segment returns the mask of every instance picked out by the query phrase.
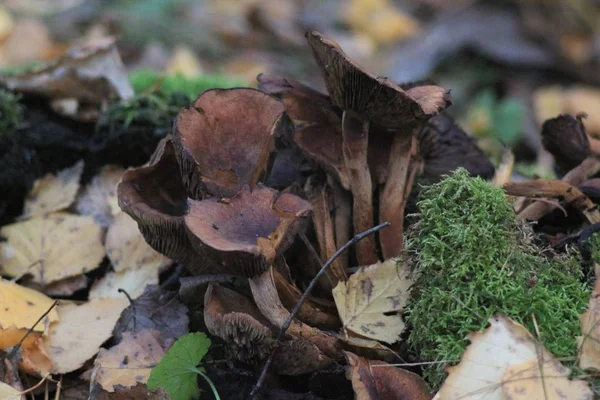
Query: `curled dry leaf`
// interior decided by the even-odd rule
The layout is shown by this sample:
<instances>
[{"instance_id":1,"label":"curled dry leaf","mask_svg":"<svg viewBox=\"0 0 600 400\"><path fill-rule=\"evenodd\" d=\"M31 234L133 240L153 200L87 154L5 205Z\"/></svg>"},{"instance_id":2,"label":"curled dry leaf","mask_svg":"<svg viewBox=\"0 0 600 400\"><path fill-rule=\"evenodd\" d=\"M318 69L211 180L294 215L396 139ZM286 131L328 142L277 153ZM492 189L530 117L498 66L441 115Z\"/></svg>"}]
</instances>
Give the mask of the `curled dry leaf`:
<instances>
[{"instance_id":1,"label":"curled dry leaf","mask_svg":"<svg viewBox=\"0 0 600 400\"><path fill-rule=\"evenodd\" d=\"M409 400L430 400L431 396L424 381L419 375L393 366L381 361L377 361L367 360L352 353L345 351L344 354L350 367L347 373L347 377L351 380L356 400L390 400L394 399Z\"/></svg>"},{"instance_id":2,"label":"curled dry leaf","mask_svg":"<svg viewBox=\"0 0 600 400\"><path fill-rule=\"evenodd\" d=\"M52 366L49 356L44 346L43 340L43 336L41 332L32 332L27 336L28 328L17 329L17 328L0 329L0 350L6 350L20 343L24 336L27 335L20 347L20 356L19 369L32 375L39 376L43 376L51 372Z\"/></svg>"},{"instance_id":3,"label":"curled dry leaf","mask_svg":"<svg viewBox=\"0 0 600 400\"><path fill-rule=\"evenodd\" d=\"M11 328L19 328L30 329L35 323L52 305L54 301L40 292L4 280L0 280L0 328L4 329ZM34 329L35 332L45 332L51 323L58 321L59 317L56 309L52 309Z\"/></svg>"},{"instance_id":4,"label":"curled dry leaf","mask_svg":"<svg viewBox=\"0 0 600 400\"><path fill-rule=\"evenodd\" d=\"M138 332L125 332L119 344L108 349L100 349L94 364L95 369L94 382L101 385L103 389L111 393L115 392L115 387L120 386L120 389L135 387L138 383L145 384L153 368L164 356L165 352L158 340L161 332L145 329Z\"/></svg>"},{"instance_id":5,"label":"curled dry leaf","mask_svg":"<svg viewBox=\"0 0 600 400\"><path fill-rule=\"evenodd\" d=\"M44 337L44 345L49 355L53 365L52 373L66 373L78 369L98 352L102 344L112 336L113 329L121 313L129 303L124 296L120 299L104 298L92 300L81 305L77 305L73 303L65 303L58 306L59 321L51 326L48 335Z\"/></svg>"},{"instance_id":6,"label":"curled dry leaf","mask_svg":"<svg viewBox=\"0 0 600 400\"><path fill-rule=\"evenodd\" d=\"M138 269L142 268L156 271L172 263L170 259L159 253L149 246L141 233L135 220L125 213L119 213L115 218L106 235L106 252L116 272L123 271L129 269Z\"/></svg>"},{"instance_id":7,"label":"curled dry leaf","mask_svg":"<svg viewBox=\"0 0 600 400\"><path fill-rule=\"evenodd\" d=\"M59 172L55 175L50 173L42 178L35 181L33 187L25 199L24 212L22 218L28 218L34 216L41 216L56 211L60 211L66 209L74 202L79 186L79 182L84 166L83 159L71 167L63 170Z\"/></svg>"},{"instance_id":8,"label":"curled dry leaf","mask_svg":"<svg viewBox=\"0 0 600 400\"><path fill-rule=\"evenodd\" d=\"M125 290L133 300L142 295L147 285L153 285L158 283L159 279L158 269L154 268L140 267L142 268L128 269L117 272L109 272L101 279L94 284L90 290L89 299L108 297L111 298L122 298L123 294L119 292L119 288Z\"/></svg>"},{"instance_id":9,"label":"curled dry leaf","mask_svg":"<svg viewBox=\"0 0 600 400\"><path fill-rule=\"evenodd\" d=\"M108 227L111 223L114 217L121 212L118 204L118 200L116 192L116 187L121 177L125 170L118 166L107 165L103 167L98 175L96 175L86 187L83 193L77 201L76 206L78 212L82 215L88 215L92 216L97 224L103 227Z\"/></svg>"},{"instance_id":10,"label":"curled dry leaf","mask_svg":"<svg viewBox=\"0 0 600 400\"><path fill-rule=\"evenodd\" d=\"M349 330L361 336L389 343L393 343L398 340L405 327L401 314L409 296L410 288L414 280L407 266L396 259L390 259L384 262L361 268L345 282L340 282L333 290L333 296L345 330Z\"/></svg>"},{"instance_id":11,"label":"curled dry leaf","mask_svg":"<svg viewBox=\"0 0 600 400\"><path fill-rule=\"evenodd\" d=\"M524 326L504 316L500 315L490 319L491 326L484 331L472 333L469 338L471 342L462 356L460 364L448 368L449 375L435 398L441 400L456 400L465 398L493 400L504 400L507 373L519 373L524 374L525 362L537 365L541 363L556 363L552 368L557 370L563 375L571 372L562 366L550 353L537 342ZM508 390L513 392L516 386L509 386ZM572 383L578 387L581 383Z\"/></svg>"},{"instance_id":12,"label":"curled dry leaf","mask_svg":"<svg viewBox=\"0 0 600 400\"><path fill-rule=\"evenodd\" d=\"M504 373L503 380L503 391L507 398L513 400L526 400L533 399L556 400L570 399L575 400L592 400L594 397L588 383L582 380L571 380L569 377L571 370L563 366L559 361L552 357L551 359L531 359L519 364L509 366Z\"/></svg>"},{"instance_id":13,"label":"curled dry leaf","mask_svg":"<svg viewBox=\"0 0 600 400\"><path fill-rule=\"evenodd\" d=\"M103 259L105 253L101 241L102 231L100 227L96 225L91 217L79 216L59 212L4 226L0 231L0 235L7 237L7 242L0 243L0 270L7 275L17 277L27 274L31 274L35 282L45 284L81 274L95 269Z\"/></svg>"}]
</instances>

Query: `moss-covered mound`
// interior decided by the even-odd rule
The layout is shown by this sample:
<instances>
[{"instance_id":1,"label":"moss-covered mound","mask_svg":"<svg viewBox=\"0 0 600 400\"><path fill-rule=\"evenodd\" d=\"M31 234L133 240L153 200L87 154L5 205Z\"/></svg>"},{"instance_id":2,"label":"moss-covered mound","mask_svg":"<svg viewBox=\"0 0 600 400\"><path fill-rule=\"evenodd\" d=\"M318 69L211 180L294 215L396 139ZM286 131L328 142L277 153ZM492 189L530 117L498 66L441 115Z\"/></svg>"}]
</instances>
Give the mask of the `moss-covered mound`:
<instances>
[{"instance_id":1,"label":"moss-covered mound","mask_svg":"<svg viewBox=\"0 0 600 400\"><path fill-rule=\"evenodd\" d=\"M524 228L520 227L502 189L496 188L480 178L473 178L462 168L439 183L424 189L418 202L420 219L409 242L419 276L409 308L407 318L412 329L408 341L416 356L425 361L454 361L459 359L468 343L465 336L470 332L483 329L494 314L502 313L522 323L535 333L533 314L538 325L543 345L558 357L576 355L576 337L579 333L578 315L585 309L589 296L578 260L574 257L548 258L541 256L538 248L527 242ZM429 365L424 371L426 379L433 388L437 388L444 379L444 363Z\"/></svg>"}]
</instances>

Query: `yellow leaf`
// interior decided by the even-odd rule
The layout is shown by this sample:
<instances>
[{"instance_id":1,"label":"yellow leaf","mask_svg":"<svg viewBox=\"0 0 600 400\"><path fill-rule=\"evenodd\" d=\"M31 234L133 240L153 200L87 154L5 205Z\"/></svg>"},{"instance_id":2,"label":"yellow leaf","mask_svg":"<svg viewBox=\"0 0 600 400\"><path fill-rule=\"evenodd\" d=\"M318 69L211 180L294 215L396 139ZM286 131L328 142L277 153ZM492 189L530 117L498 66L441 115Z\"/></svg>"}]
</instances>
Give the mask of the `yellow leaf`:
<instances>
[{"instance_id":1,"label":"yellow leaf","mask_svg":"<svg viewBox=\"0 0 600 400\"><path fill-rule=\"evenodd\" d=\"M410 287L413 281L406 266L400 263L398 259L390 259L384 262L361 268L349 278L347 282L340 281L333 291L334 299L343 324L343 329L348 330L365 337L389 343L395 343L406 326L400 315L407 301ZM397 312L391 315L385 315L392 312Z\"/></svg>"},{"instance_id":2,"label":"yellow leaf","mask_svg":"<svg viewBox=\"0 0 600 400\"><path fill-rule=\"evenodd\" d=\"M569 377L571 370L561 365L562 364L553 357L550 359L539 359L535 358L522 363L509 366L506 370L503 376L504 385L503 390L507 398L513 400L528 400L533 399L556 400L570 399L571 400L586 400L594 398L587 382L580 380L570 380Z\"/></svg>"},{"instance_id":3,"label":"yellow leaf","mask_svg":"<svg viewBox=\"0 0 600 400\"><path fill-rule=\"evenodd\" d=\"M32 189L26 197L25 202L23 218L28 218L34 216L39 216L68 208L74 202L79 186L79 181L83 171L84 161L80 161L71 167L63 170L56 175L48 174L42 178L35 181Z\"/></svg>"},{"instance_id":4,"label":"yellow leaf","mask_svg":"<svg viewBox=\"0 0 600 400\"><path fill-rule=\"evenodd\" d=\"M104 258L104 249L101 241L102 229L96 225L91 217L78 216L64 213L54 213L41 217L37 217L21 222L5 226L0 231L0 235L6 237L8 241L0 244L0 270L5 274L11 276L21 276L28 273L33 276L34 281L45 284L80 274L95 269Z\"/></svg>"},{"instance_id":5,"label":"yellow leaf","mask_svg":"<svg viewBox=\"0 0 600 400\"><path fill-rule=\"evenodd\" d=\"M115 391L115 386L120 386L126 388L130 388L139 383L145 384L149 377L153 367L161 360L165 353L158 340L160 332L146 329L139 332L125 332L120 343L108 350L104 348L100 350L94 364L97 369L94 381L102 386L102 388L111 393ZM126 364L122 360L127 360Z\"/></svg>"},{"instance_id":6,"label":"yellow leaf","mask_svg":"<svg viewBox=\"0 0 600 400\"><path fill-rule=\"evenodd\" d=\"M185 46L178 46L175 50L173 55L166 69L165 73L169 75L174 74L181 74L187 77L193 77L202 74L202 67L200 61L191 49Z\"/></svg>"},{"instance_id":7,"label":"yellow leaf","mask_svg":"<svg viewBox=\"0 0 600 400\"><path fill-rule=\"evenodd\" d=\"M20 348L21 356L21 360L19 364L19 369L29 374L33 375L44 376L51 371L52 365L45 348L43 344L43 335L39 332L31 332L24 340ZM0 329L0 349L5 350L18 344L27 333L28 329L23 328L19 329L16 328Z\"/></svg>"},{"instance_id":8,"label":"yellow leaf","mask_svg":"<svg viewBox=\"0 0 600 400\"><path fill-rule=\"evenodd\" d=\"M21 399L21 393L17 390L15 389L11 386L3 382L0 382L0 400L17 400Z\"/></svg>"},{"instance_id":9,"label":"yellow leaf","mask_svg":"<svg viewBox=\"0 0 600 400\"><path fill-rule=\"evenodd\" d=\"M355 30L368 36L375 42L379 44L388 44L400 41L415 34L419 28L419 23L412 17L402 12L398 9L394 7L390 0L352 0L348 5L345 15L346 22Z\"/></svg>"},{"instance_id":10,"label":"yellow leaf","mask_svg":"<svg viewBox=\"0 0 600 400\"><path fill-rule=\"evenodd\" d=\"M53 365L52 373L67 373L78 369L98 352L102 344L112 336L113 329L122 311L129 305L128 301L125 297L121 299L104 298L92 300L81 305L77 305L70 303L61 304L58 306L59 322L52 325L48 334L44 339L44 344Z\"/></svg>"},{"instance_id":11,"label":"yellow leaf","mask_svg":"<svg viewBox=\"0 0 600 400\"><path fill-rule=\"evenodd\" d=\"M32 327L35 323L52 305L54 301L40 292L4 280L0 280L0 328L23 328L28 329ZM42 332L46 330L49 324L58 320L58 314L55 308L48 313L48 314L34 329L34 331Z\"/></svg>"},{"instance_id":12,"label":"yellow leaf","mask_svg":"<svg viewBox=\"0 0 600 400\"><path fill-rule=\"evenodd\" d=\"M164 267L172 263L170 259L152 249L144 239L138 228L137 223L130 216L125 213L119 213L115 218L107 233L106 240L106 252L116 272L128 269L144 268L157 269Z\"/></svg>"},{"instance_id":13,"label":"yellow leaf","mask_svg":"<svg viewBox=\"0 0 600 400\"><path fill-rule=\"evenodd\" d=\"M149 267L141 267L143 268L132 269L115 272L110 272L100 280L94 284L90 291L89 299L106 297L117 298L122 298L123 294L118 292L118 289L123 289L134 299L142 295L146 286L153 284L157 284L159 280L159 273L158 268Z\"/></svg>"},{"instance_id":14,"label":"yellow leaf","mask_svg":"<svg viewBox=\"0 0 600 400\"><path fill-rule=\"evenodd\" d=\"M116 191L116 186L125 170L118 166L107 165L96 175L86 187L84 192L77 202L76 209L82 215L89 215L93 217L96 223L103 227L108 227L115 216L121 212L118 203Z\"/></svg>"},{"instance_id":15,"label":"yellow leaf","mask_svg":"<svg viewBox=\"0 0 600 400\"><path fill-rule=\"evenodd\" d=\"M523 373L526 361L531 364L540 362L556 364L553 368L570 373L548 351L537 342L524 326L504 316L500 315L490 319L491 325L485 331L471 333L469 337L471 342L462 356L460 364L448 368L449 375L435 397L436 400L455 400L468 398L475 400L506 400L505 390L513 391L516 386L503 387L506 382L507 374ZM528 392L531 399L545 397L533 396Z\"/></svg>"}]
</instances>

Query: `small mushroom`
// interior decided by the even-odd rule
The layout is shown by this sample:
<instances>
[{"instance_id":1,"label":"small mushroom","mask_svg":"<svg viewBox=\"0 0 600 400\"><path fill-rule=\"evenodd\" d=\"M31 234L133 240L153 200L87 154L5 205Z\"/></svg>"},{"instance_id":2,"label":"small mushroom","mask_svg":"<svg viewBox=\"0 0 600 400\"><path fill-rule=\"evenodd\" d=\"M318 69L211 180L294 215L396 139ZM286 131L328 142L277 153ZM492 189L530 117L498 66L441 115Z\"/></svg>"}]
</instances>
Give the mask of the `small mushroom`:
<instances>
[{"instance_id":1,"label":"small mushroom","mask_svg":"<svg viewBox=\"0 0 600 400\"><path fill-rule=\"evenodd\" d=\"M159 142L154 154L146 165L126 171L122 176L117 188L118 201L121 209L135 220L145 240L152 248L179 263L192 272L201 273L205 267L198 258L190 243L185 229L184 218L187 208L187 197L185 189L179 175L179 168L176 161L174 149L170 135Z\"/></svg>"},{"instance_id":2,"label":"small mushroom","mask_svg":"<svg viewBox=\"0 0 600 400\"><path fill-rule=\"evenodd\" d=\"M190 197L194 199L202 199L208 196L233 196L245 185L254 186L267 175L275 142L275 136L285 135L288 121L284 114L285 106L279 99L257 90L249 88L236 88L234 89L214 89L203 92L191 106L180 111L175 120L173 138L182 178Z\"/></svg>"},{"instance_id":3,"label":"small mushroom","mask_svg":"<svg viewBox=\"0 0 600 400\"><path fill-rule=\"evenodd\" d=\"M200 201L189 199L189 211L185 218L185 222L192 244L202 255L215 264L215 273L225 273L248 278L254 299L261 313L275 326L280 328L290 314L282 304L274 284L272 266L276 258L282 254L292 243L297 233L304 228L309 216L311 208L309 203L294 195L286 193L280 194L273 189L260 186L251 189L246 186L232 199L221 200L213 198ZM311 341L326 355L332 358L340 358L337 339L296 320L287 331L294 337L303 337Z\"/></svg>"},{"instance_id":4,"label":"small mushroom","mask_svg":"<svg viewBox=\"0 0 600 400\"><path fill-rule=\"evenodd\" d=\"M342 129L344 162L351 175L351 188L354 200L354 231L363 231L373 226L373 186L367 160L370 133L393 135L393 140L389 157L388 178L379 200L379 219L393 224L389 228L379 233L383 257L387 258L399 255L403 247L403 206L408 176L411 149L415 148L413 141L413 130L422 122L435 115L450 104L448 91L436 85L416 86L406 90L386 78L374 75L361 68L347 56L336 42L315 31L309 31L306 35L323 75L333 105L343 110ZM375 241L372 237L357 244L357 257L360 264L367 265L377 261Z\"/></svg>"}]
</instances>

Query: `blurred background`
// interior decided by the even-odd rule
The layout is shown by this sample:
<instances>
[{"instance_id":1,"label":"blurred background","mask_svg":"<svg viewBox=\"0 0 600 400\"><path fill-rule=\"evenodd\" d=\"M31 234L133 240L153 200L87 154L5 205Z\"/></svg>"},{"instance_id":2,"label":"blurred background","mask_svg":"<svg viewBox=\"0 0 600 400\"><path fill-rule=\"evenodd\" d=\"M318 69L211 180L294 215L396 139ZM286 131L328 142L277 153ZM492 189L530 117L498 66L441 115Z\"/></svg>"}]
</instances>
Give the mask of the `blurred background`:
<instances>
[{"instance_id":1,"label":"blurred background","mask_svg":"<svg viewBox=\"0 0 600 400\"><path fill-rule=\"evenodd\" d=\"M287 75L323 90L323 84L304 38L305 29L317 29L335 39L350 57L371 71L400 83L431 78L452 91L453 105L449 110L467 131L478 138L481 146L496 164L504 148L511 147L516 155L516 172L526 177L554 175L550 157L542 150L539 134L541 122L560 113L587 113L586 126L591 135L600 136L600 0L526 0L504 1L442 0L23 0L3 0L0 4L0 72L15 73L57 58L73 45L92 45L109 37L115 37L120 55L129 73L138 74L133 82L134 89L141 76L172 75L226 80L229 84L255 86L257 74L264 72ZM181 87L194 95L195 87Z\"/></svg>"}]
</instances>

